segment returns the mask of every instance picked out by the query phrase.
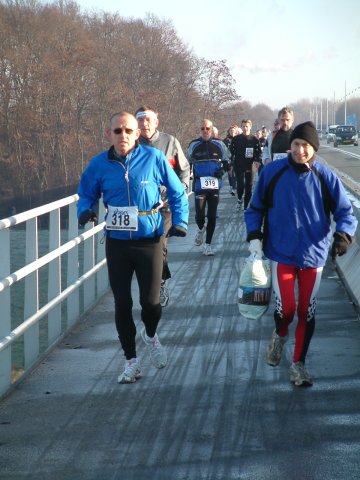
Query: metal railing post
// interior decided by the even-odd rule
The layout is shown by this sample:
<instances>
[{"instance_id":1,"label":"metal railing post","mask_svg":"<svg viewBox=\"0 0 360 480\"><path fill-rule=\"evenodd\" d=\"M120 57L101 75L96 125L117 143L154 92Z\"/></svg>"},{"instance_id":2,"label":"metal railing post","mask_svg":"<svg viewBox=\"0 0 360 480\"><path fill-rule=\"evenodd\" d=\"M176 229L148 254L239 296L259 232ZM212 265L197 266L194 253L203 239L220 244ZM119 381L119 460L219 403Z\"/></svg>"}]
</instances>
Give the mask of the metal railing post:
<instances>
[{"instance_id":1,"label":"metal railing post","mask_svg":"<svg viewBox=\"0 0 360 480\"><path fill-rule=\"evenodd\" d=\"M68 253L67 262L67 286L73 284L79 276L79 249L77 245ZM80 294L79 289L67 298L67 326L69 327L74 324L79 317L80 311L80 301L79 303ZM68 230L68 240L70 240L78 235L78 224L76 208L76 203L69 205Z\"/></svg>"},{"instance_id":2,"label":"metal railing post","mask_svg":"<svg viewBox=\"0 0 360 480\"><path fill-rule=\"evenodd\" d=\"M11 333L11 312L10 289L5 290L0 292L0 309L1 313L0 330L0 338L5 337ZM8 229L4 230L0 230L0 278L6 277L10 272L10 233ZM0 352L0 394L8 389L11 384L11 346L10 346Z\"/></svg>"},{"instance_id":3,"label":"metal railing post","mask_svg":"<svg viewBox=\"0 0 360 480\"><path fill-rule=\"evenodd\" d=\"M83 263L84 267L84 272L90 270L95 264L95 242L93 236L84 241L84 259ZM93 303L95 298L95 278L91 277L85 282L84 287L84 310L88 309ZM85 231L89 230L93 227L93 223L88 223L85 227Z\"/></svg>"},{"instance_id":4,"label":"metal railing post","mask_svg":"<svg viewBox=\"0 0 360 480\"><path fill-rule=\"evenodd\" d=\"M103 293L108 287L109 282L108 279L108 272L106 268L99 271L97 275L97 285L98 295ZM102 241L98 240L97 244L96 257L96 263L98 263L105 259L105 238L101 237ZM105 209L102 201L99 206L99 218L104 218L105 213Z\"/></svg>"},{"instance_id":5,"label":"metal railing post","mask_svg":"<svg viewBox=\"0 0 360 480\"><path fill-rule=\"evenodd\" d=\"M36 270L25 277L24 315L24 320L28 318L39 310L39 272ZM40 350L39 343L39 324L35 324L27 330L27 331L24 335L24 363L25 369L31 366L37 358ZM25 264L28 264L38 259L38 228L37 217L26 221L26 245Z\"/></svg>"},{"instance_id":6,"label":"metal railing post","mask_svg":"<svg viewBox=\"0 0 360 480\"><path fill-rule=\"evenodd\" d=\"M48 279L48 301L50 301L58 296L61 292L61 258L60 256L49 262ZM48 342L50 346L61 334L61 305L57 305L48 315ZM57 249L60 245L60 210L58 209L50 212L49 235L49 250L51 251Z\"/></svg>"}]
</instances>

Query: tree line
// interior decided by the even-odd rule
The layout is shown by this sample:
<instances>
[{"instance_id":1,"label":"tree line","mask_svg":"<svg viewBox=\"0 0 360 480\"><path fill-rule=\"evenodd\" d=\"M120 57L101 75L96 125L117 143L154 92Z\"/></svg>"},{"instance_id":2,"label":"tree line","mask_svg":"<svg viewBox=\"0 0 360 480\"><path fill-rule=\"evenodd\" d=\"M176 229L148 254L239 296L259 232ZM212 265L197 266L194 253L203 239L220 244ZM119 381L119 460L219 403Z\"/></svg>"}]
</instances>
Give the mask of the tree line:
<instances>
[{"instance_id":1,"label":"tree line","mask_svg":"<svg viewBox=\"0 0 360 480\"><path fill-rule=\"evenodd\" d=\"M0 3L0 177L0 194L2 198L76 183L89 158L108 146L103 133L110 114L121 109L133 112L142 104L150 104L160 112L162 124L183 142L192 139L194 124L198 117L210 115L226 103L238 99L232 77L225 61L207 61L192 54L179 38L171 22L149 15L143 20L122 18L116 14L81 14L77 3L63 1L58 4L41 4L35 1L7 0Z\"/></svg>"},{"instance_id":2,"label":"tree line","mask_svg":"<svg viewBox=\"0 0 360 480\"><path fill-rule=\"evenodd\" d=\"M140 105L147 104L158 110L162 129L177 136L185 149L190 140L198 135L198 124L203 117L211 118L223 134L231 123L244 117L252 118L254 123L272 122L276 113L265 105L252 105L242 101L235 88L235 82L225 60L209 60L197 57L181 40L170 20L162 20L150 13L143 19L126 19L117 14L101 13L82 13L76 2L60 0L56 3L43 4L36 0L0 0L0 195L2 199L76 184L91 155L109 147L103 133L111 114L120 110L135 112ZM309 118L307 107L299 105L298 111L306 110L305 119Z\"/></svg>"}]
</instances>

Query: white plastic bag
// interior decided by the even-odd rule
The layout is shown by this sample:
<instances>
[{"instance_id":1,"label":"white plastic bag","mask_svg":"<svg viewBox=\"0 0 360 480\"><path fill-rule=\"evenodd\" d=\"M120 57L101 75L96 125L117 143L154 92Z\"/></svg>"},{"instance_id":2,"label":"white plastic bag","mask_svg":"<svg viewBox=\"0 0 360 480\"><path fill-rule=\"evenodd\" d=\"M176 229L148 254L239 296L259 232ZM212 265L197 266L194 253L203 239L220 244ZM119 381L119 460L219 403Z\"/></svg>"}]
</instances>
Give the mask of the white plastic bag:
<instances>
[{"instance_id":1,"label":"white plastic bag","mask_svg":"<svg viewBox=\"0 0 360 480\"><path fill-rule=\"evenodd\" d=\"M267 259L263 259L258 255L250 255L246 260L245 264L241 272L240 277L238 291L238 301L239 311L241 315L248 319L259 319L267 310L270 302L271 294L271 262Z\"/></svg>"}]
</instances>

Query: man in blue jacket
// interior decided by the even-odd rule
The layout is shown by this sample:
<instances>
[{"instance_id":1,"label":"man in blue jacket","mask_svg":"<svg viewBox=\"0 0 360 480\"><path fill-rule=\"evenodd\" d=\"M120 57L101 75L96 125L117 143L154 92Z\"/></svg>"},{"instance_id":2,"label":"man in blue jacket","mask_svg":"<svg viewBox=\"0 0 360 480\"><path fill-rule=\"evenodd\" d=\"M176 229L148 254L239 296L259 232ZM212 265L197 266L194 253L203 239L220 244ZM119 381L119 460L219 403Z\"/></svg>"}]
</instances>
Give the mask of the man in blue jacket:
<instances>
[{"instance_id":1,"label":"man in blue jacket","mask_svg":"<svg viewBox=\"0 0 360 480\"><path fill-rule=\"evenodd\" d=\"M198 231L195 238L195 245L199 246L203 244L203 254L207 256L214 256L211 244L216 225L217 212L222 184L222 177L226 171L230 170L230 153L226 146L221 140L214 138L213 131L213 123L208 119L203 119L200 129L201 133L200 137L190 142L188 149L187 156L192 167L194 179L195 203L195 219L198 227ZM207 224L205 228L205 220L207 216Z\"/></svg>"},{"instance_id":2,"label":"man in blue jacket","mask_svg":"<svg viewBox=\"0 0 360 480\"><path fill-rule=\"evenodd\" d=\"M120 112L112 115L106 134L112 146L92 159L82 175L79 186L78 218L81 225L96 219L94 208L102 195L107 212L105 217L106 255L110 284L115 300L115 323L121 345L126 359L124 371L118 378L118 383L134 383L141 375L141 368L136 352L136 329L132 314L131 280L135 271L139 287L142 320L145 325L141 335L148 349L154 366L158 368L166 367L167 360L166 352L160 342L156 332L162 311L159 299L163 265L163 258L161 237L164 229L164 223L159 209L161 197L160 187L165 185L172 216L172 225L166 235L183 237L187 234L188 220L188 200L183 186L164 155L160 150L137 144L140 133L137 121L134 116L126 112Z\"/></svg>"},{"instance_id":3,"label":"man in blue jacket","mask_svg":"<svg viewBox=\"0 0 360 480\"><path fill-rule=\"evenodd\" d=\"M312 380L305 367L305 359L315 326L315 315L316 297L331 241L332 234L331 221L335 222L335 232L331 252L332 258L346 253L348 247L354 240L357 224L350 202L340 180L332 170L316 160L315 152L319 149L319 141L316 129L312 122L306 122L297 126L290 135L291 152L284 158L268 164L261 172L249 207L245 213L247 239L250 243L249 251L261 254L263 248L265 256L272 260L272 280L276 306L274 314L275 329L265 354L265 362L274 367L280 363L282 351L288 336L289 326L297 312L298 321L295 333L295 345L292 364L290 368L290 380L297 386L312 386ZM298 298L296 307L295 290L296 280L298 285Z\"/></svg>"}]
</instances>

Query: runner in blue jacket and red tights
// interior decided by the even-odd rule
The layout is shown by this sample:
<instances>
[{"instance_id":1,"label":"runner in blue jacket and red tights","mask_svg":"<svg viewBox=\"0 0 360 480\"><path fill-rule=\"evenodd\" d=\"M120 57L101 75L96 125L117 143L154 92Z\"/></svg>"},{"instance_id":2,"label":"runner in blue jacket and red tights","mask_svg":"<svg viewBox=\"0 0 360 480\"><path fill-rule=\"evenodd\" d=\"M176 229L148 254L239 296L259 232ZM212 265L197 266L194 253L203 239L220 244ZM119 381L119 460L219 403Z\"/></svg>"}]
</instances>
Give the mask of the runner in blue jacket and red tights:
<instances>
[{"instance_id":1,"label":"runner in blue jacket and red tights","mask_svg":"<svg viewBox=\"0 0 360 480\"><path fill-rule=\"evenodd\" d=\"M245 218L250 251L259 253L263 250L266 257L272 260L272 279L276 305L274 314L275 328L265 355L266 362L273 367L280 363L282 351L288 336L289 326L297 312L298 321L295 332L295 346L293 354L293 362L290 368L290 380L297 386L312 386L312 380L305 367L305 360L315 326L315 315L316 297L319 287L323 268L326 262L332 238L331 254L333 259L338 255L343 255L354 240L357 224L350 202L340 180L333 171L317 160L315 153L319 147L319 141L316 129L312 122L306 122L297 126L292 133L290 139L291 153L285 158L271 163L262 169L250 205L245 213ZM298 287L298 298L296 306L295 289L296 280ZM331 221L335 222L335 233L332 234Z\"/></svg>"}]
</instances>

